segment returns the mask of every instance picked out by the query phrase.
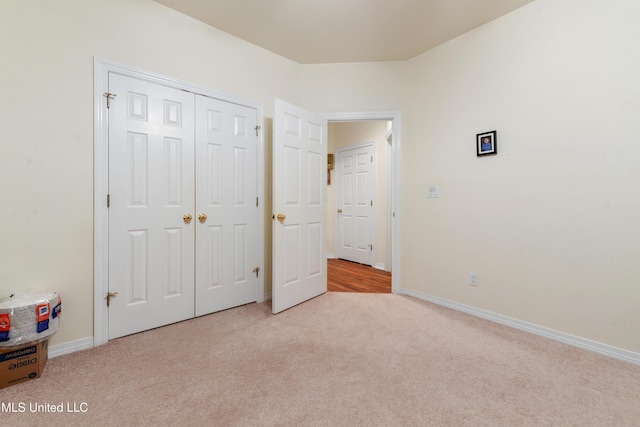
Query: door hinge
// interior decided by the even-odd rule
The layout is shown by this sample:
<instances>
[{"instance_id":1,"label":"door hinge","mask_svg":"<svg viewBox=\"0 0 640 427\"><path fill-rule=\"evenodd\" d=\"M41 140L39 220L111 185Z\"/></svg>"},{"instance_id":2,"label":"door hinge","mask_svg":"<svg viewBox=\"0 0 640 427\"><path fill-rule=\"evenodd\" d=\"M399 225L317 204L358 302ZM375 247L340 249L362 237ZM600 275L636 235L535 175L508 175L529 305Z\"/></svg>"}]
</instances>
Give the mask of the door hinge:
<instances>
[{"instance_id":1,"label":"door hinge","mask_svg":"<svg viewBox=\"0 0 640 427\"><path fill-rule=\"evenodd\" d=\"M256 197L256 207L260 206L259 205L259 199L260 198Z\"/></svg>"},{"instance_id":2,"label":"door hinge","mask_svg":"<svg viewBox=\"0 0 640 427\"><path fill-rule=\"evenodd\" d=\"M374 245L370 244L368 246L371 252L373 250L373 246Z\"/></svg>"},{"instance_id":3,"label":"door hinge","mask_svg":"<svg viewBox=\"0 0 640 427\"><path fill-rule=\"evenodd\" d=\"M373 156L371 156L371 163L373 163Z\"/></svg>"},{"instance_id":4,"label":"door hinge","mask_svg":"<svg viewBox=\"0 0 640 427\"><path fill-rule=\"evenodd\" d=\"M111 207L110 206L110 194L107 194L107 208Z\"/></svg>"},{"instance_id":5,"label":"door hinge","mask_svg":"<svg viewBox=\"0 0 640 427\"><path fill-rule=\"evenodd\" d=\"M256 277L260 276L259 275L259 271L261 270L259 266L256 267L251 271L256 274Z\"/></svg>"},{"instance_id":6,"label":"door hinge","mask_svg":"<svg viewBox=\"0 0 640 427\"><path fill-rule=\"evenodd\" d=\"M110 108L110 104L112 99L114 99L117 95L117 94L106 92L102 95L105 96L107 99L107 108Z\"/></svg>"},{"instance_id":7,"label":"door hinge","mask_svg":"<svg viewBox=\"0 0 640 427\"><path fill-rule=\"evenodd\" d=\"M373 206L373 202L371 199L370 205Z\"/></svg>"},{"instance_id":8,"label":"door hinge","mask_svg":"<svg viewBox=\"0 0 640 427\"><path fill-rule=\"evenodd\" d=\"M258 133L261 128L261 126L257 125L255 126L256 136L259 136L259 133Z\"/></svg>"}]
</instances>

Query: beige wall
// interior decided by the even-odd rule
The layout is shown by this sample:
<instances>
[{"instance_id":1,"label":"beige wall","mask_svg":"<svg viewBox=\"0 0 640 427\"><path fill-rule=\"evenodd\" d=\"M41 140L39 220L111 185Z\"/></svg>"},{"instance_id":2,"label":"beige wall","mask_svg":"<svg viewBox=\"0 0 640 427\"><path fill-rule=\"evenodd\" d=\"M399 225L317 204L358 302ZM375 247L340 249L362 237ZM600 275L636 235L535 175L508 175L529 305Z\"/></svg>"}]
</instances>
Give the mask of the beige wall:
<instances>
[{"instance_id":1,"label":"beige wall","mask_svg":"<svg viewBox=\"0 0 640 427\"><path fill-rule=\"evenodd\" d=\"M341 122L329 122L328 139L328 147L329 153L335 153L337 149L358 144L373 142L375 153L375 195L376 199L375 208L375 243L376 249L375 254L374 267L390 271L391 266L385 265L386 259L388 210L387 189L387 145L386 136L389 122L373 120L371 121ZM327 206L328 210L327 221L327 253L336 255L335 238L335 192L336 178L335 169L331 173L332 179L331 183L327 188Z\"/></svg>"},{"instance_id":2,"label":"beige wall","mask_svg":"<svg viewBox=\"0 0 640 427\"><path fill-rule=\"evenodd\" d=\"M404 105L407 66L407 62L369 62L365 63L301 65L301 105L309 110L321 113L332 113L374 111L389 111L402 110Z\"/></svg>"},{"instance_id":3,"label":"beige wall","mask_svg":"<svg viewBox=\"0 0 640 427\"><path fill-rule=\"evenodd\" d=\"M0 17L0 39L2 43L0 102L3 148L0 157L0 188L2 236L0 247L0 289L11 290L51 289L62 293L64 315L60 328L52 340L52 346L93 336L93 58L97 56L257 101L263 104L269 129L274 96L299 103L299 65L171 10L150 0L65 0L47 1L25 0L16 2L3 1ZM264 273L270 278L270 268ZM270 136L265 144L270 147Z\"/></svg>"},{"instance_id":4,"label":"beige wall","mask_svg":"<svg viewBox=\"0 0 640 427\"><path fill-rule=\"evenodd\" d=\"M640 172L640 48L640 3L633 0L600 1L596 0L538 0L517 11L409 61L411 89L408 93L405 121L403 216L403 286L427 295L439 297L623 349L640 352ZM498 156L476 158L475 133L498 130ZM440 185L440 199L428 199L425 195L430 184ZM479 273L479 288L467 285L469 272Z\"/></svg>"},{"instance_id":5,"label":"beige wall","mask_svg":"<svg viewBox=\"0 0 640 427\"><path fill-rule=\"evenodd\" d=\"M640 3L634 0L539 0L407 62L350 64L298 65L147 0L25 0L2 3L0 38L4 41L0 111L4 141L0 165L0 220L3 225L0 252L0 288L8 289L50 288L63 293L64 317L53 346L93 335L93 56L99 56L264 103L268 128L275 96L317 112L402 110L402 287L425 295L439 297L640 354L640 285L640 196L639 139L640 89ZM475 158L475 133L497 129L499 154L493 157ZM431 184L440 185L440 199L427 199L427 188ZM467 286L470 271L479 273L479 288Z\"/></svg>"}]
</instances>

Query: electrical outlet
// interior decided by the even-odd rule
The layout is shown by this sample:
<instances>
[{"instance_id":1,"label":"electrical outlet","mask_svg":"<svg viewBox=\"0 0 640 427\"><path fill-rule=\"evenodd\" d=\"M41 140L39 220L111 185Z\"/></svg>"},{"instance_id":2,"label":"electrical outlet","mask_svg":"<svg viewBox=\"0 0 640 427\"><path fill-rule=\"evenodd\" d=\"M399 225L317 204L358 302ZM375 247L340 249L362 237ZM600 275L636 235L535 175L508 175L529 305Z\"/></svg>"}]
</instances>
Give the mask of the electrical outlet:
<instances>
[{"instance_id":1,"label":"electrical outlet","mask_svg":"<svg viewBox=\"0 0 640 427\"><path fill-rule=\"evenodd\" d=\"M478 287L477 286L479 285L478 278L478 274L476 273L470 273L469 276L469 285Z\"/></svg>"}]
</instances>

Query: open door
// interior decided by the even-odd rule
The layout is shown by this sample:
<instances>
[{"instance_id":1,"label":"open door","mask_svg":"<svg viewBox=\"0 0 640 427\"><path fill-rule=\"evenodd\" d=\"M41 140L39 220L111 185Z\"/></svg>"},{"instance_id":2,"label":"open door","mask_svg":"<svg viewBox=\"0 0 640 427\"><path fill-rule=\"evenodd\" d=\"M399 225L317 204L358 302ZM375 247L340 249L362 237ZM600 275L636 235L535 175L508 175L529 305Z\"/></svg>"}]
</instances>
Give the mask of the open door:
<instances>
[{"instance_id":1,"label":"open door","mask_svg":"<svg viewBox=\"0 0 640 427\"><path fill-rule=\"evenodd\" d=\"M272 310L275 314L321 294L327 292L326 225L327 134L327 120L276 98L275 102L273 146L273 269Z\"/></svg>"}]
</instances>

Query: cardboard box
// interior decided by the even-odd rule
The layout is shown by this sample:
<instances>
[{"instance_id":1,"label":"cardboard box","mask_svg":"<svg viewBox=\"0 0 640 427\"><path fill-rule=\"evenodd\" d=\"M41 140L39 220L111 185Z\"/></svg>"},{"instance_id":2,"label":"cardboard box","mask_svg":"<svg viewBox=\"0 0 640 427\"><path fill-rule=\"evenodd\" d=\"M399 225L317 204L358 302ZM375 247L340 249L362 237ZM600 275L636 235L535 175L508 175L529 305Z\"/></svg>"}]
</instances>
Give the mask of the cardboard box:
<instances>
[{"instance_id":1,"label":"cardboard box","mask_svg":"<svg viewBox=\"0 0 640 427\"><path fill-rule=\"evenodd\" d=\"M48 339L34 342L22 346L10 347L4 348L0 347L0 389L16 384L40 377L48 358Z\"/></svg>"}]
</instances>

